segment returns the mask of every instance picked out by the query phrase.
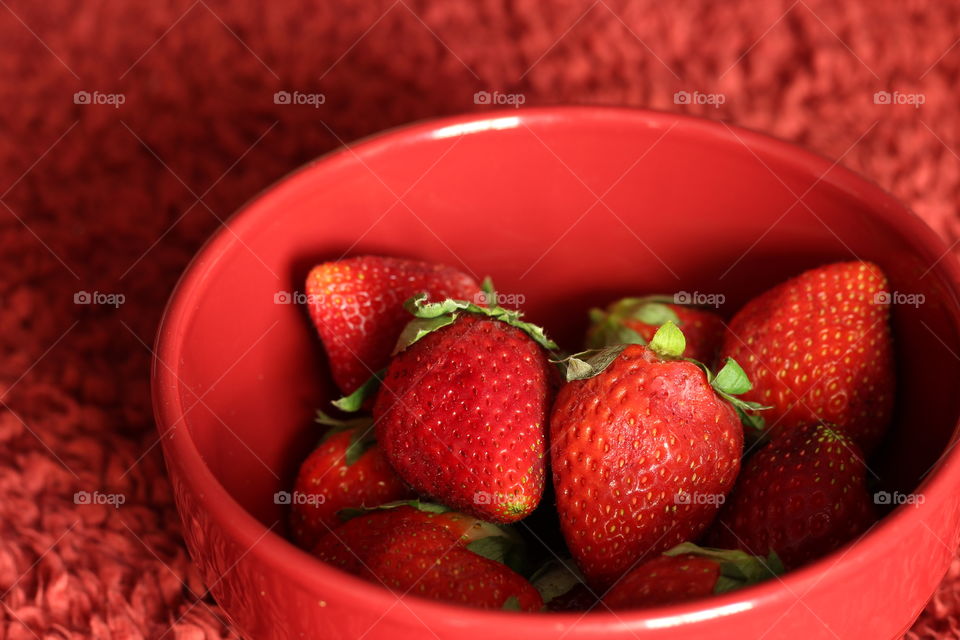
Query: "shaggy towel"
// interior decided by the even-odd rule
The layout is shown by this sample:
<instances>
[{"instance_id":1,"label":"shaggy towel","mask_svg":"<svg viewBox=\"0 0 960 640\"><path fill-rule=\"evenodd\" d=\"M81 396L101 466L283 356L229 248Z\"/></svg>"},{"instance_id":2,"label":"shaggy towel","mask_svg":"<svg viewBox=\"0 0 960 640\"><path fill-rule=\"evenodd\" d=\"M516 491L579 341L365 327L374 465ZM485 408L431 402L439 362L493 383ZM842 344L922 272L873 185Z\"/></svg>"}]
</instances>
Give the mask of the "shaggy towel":
<instances>
[{"instance_id":1,"label":"shaggy towel","mask_svg":"<svg viewBox=\"0 0 960 640\"><path fill-rule=\"evenodd\" d=\"M224 0L0 1L0 445L0 638L218 638L231 636L230 626L202 586L184 550L153 427L148 386L149 350L164 302L189 257L236 207L286 172L345 141L418 118L490 108L473 100L477 91L513 93L527 105L582 103L630 105L701 114L770 132L835 158L893 192L951 243L960 238L957 88L960 83L959 6L938 0L774 1L482 0L458 3L438 0L367 0L228 3ZM960 567L957 563L908 638L956 638L960 632ZM84 492L126 496L124 505L84 504ZM294 105L273 99L276 91L301 92Z\"/></svg>"}]
</instances>

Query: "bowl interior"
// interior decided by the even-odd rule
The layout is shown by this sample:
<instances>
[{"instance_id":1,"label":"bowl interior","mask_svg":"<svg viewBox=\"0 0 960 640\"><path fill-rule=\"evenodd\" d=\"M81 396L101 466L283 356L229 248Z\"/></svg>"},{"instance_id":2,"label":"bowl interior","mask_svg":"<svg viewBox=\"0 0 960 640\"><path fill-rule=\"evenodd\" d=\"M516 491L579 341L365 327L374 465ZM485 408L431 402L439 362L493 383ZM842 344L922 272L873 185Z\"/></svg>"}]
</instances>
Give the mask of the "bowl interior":
<instances>
[{"instance_id":1,"label":"bowl interior","mask_svg":"<svg viewBox=\"0 0 960 640\"><path fill-rule=\"evenodd\" d=\"M588 309L624 295L687 292L723 301L718 310L729 317L750 297L802 270L834 260L875 260L886 272L897 295L893 309L899 384L897 420L888 445L897 451L896 464L887 464L883 452L869 464L884 487L909 492L936 463L955 429L960 396L947 390L960 375L957 303L950 295L953 264L926 228L878 190L843 169L780 142L724 125L663 114L594 110L565 112L524 112L473 125L420 126L358 145L306 168L253 202L201 255L193 269L202 281L183 329L181 360L175 364L186 427L210 470L237 502L267 525L286 516L271 494L287 487L319 434L311 418L334 394L320 345L297 298L307 271L316 262L365 253L407 256L452 264L479 278L492 275L500 292L523 299L522 308L567 349L579 349Z\"/></svg>"}]
</instances>

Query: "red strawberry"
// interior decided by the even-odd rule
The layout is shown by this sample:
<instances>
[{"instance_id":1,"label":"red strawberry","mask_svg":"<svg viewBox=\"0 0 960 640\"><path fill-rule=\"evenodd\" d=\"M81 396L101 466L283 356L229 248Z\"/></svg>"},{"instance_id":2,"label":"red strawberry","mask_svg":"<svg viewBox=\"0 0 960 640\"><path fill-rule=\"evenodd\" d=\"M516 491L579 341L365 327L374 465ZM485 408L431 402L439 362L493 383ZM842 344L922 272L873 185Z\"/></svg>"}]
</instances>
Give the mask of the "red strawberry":
<instances>
[{"instance_id":1,"label":"red strawberry","mask_svg":"<svg viewBox=\"0 0 960 640\"><path fill-rule=\"evenodd\" d=\"M806 272L770 290L749 302L731 321L722 348L722 356L735 358L741 364L755 387L744 397L772 407L765 416L773 437L810 423L823 421L840 426L868 453L872 452L882 437L891 419L894 391L893 359L889 323L889 293L885 276L876 265L864 261L832 264Z\"/></svg>"},{"instance_id":2,"label":"red strawberry","mask_svg":"<svg viewBox=\"0 0 960 640\"><path fill-rule=\"evenodd\" d=\"M731 497L710 533L710 542L718 546L741 548L749 553L762 554L775 550L788 568L795 568L824 555L855 538L869 527L875 519L871 498L865 485L865 468L860 450L854 442L837 428L817 423L800 427L766 445L747 461Z\"/></svg>"},{"instance_id":3,"label":"red strawberry","mask_svg":"<svg viewBox=\"0 0 960 640\"><path fill-rule=\"evenodd\" d=\"M728 400L750 385L738 377L736 363L729 364L715 377L706 374L699 365L677 358L684 350L682 333L669 321L657 333L649 346L624 345L601 352L595 365L574 361L567 377L591 376L571 381L559 391L550 422L553 477L562 530L571 552L591 586L607 588L639 559L654 555L699 535L711 522L723 497L732 487L739 468L744 433Z\"/></svg>"},{"instance_id":4,"label":"red strawberry","mask_svg":"<svg viewBox=\"0 0 960 640\"><path fill-rule=\"evenodd\" d=\"M341 523L336 512L349 507L374 506L416 495L403 482L388 464L380 448L373 439L372 420L365 418L344 422L333 420L321 413L318 422L333 425L319 445L302 463L295 482L291 503L291 527L295 540L305 548L311 548L319 539Z\"/></svg>"},{"instance_id":5,"label":"red strawberry","mask_svg":"<svg viewBox=\"0 0 960 640\"><path fill-rule=\"evenodd\" d=\"M543 604L539 594L528 581L501 562L491 558L490 549L502 549L511 542L506 534L497 528L462 514L427 512L405 505L389 509L370 512L353 518L320 540L313 553L328 563L382 585L402 595L409 594L484 608L538 611Z\"/></svg>"},{"instance_id":6,"label":"red strawberry","mask_svg":"<svg viewBox=\"0 0 960 640\"><path fill-rule=\"evenodd\" d=\"M519 321L519 312L452 301L431 305L419 300L409 306L419 316L403 334L416 341L398 354L390 364L374 407L377 436L388 459L399 475L417 491L455 509L495 522L512 522L527 516L537 505L543 493L545 470L545 432L550 395L550 367L544 347L555 347L538 328ZM497 300L494 293L486 299Z\"/></svg>"},{"instance_id":7,"label":"red strawberry","mask_svg":"<svg viewBox=\"0 0 960 640\"><path fill-rule=\"evenodd\" d=\"M608 306L606 310L592 309L590 313L591 325L587 335L587 347L593 349L622 343L648 344L653 337L657 329L669 320L682 330L687 342L685 356L710 364L717 353L724 331L724 323L718 315L709 311L673 303L669 299L659 295L640 298L624 298Z\"/></svg>"},{"instance_id":8,"label":"red strawberry","mask_svg":"<svg viewBox=\"0 0 960 640\"><path fill-rule=\"evenodd\" d=\"M403 302L415 294L427 293L429 298L438 300L451 297L473 300L480 290L476 282L466 274L444 265L380 256L361 256L317 265L309 274L306 281L309 311L327 352L334 379L343 393L349 394L387 364L397 338L409 319L409 314L403 309Z\"/></svg>"},{"instance_id":9,"label":"red strawberry","mask_svg":"<svg viewBox=\"0 0 960 640\"><path fill-rule=\"evenodd\" d=\"M767 559L751 556L741 551L732 551L702 548L690 543L684 543L633 569L604 596L603 603L611 609L637 608L679 603L733 590L778 575L783 569L774 553Z\"/></svg>"}]
</instances>

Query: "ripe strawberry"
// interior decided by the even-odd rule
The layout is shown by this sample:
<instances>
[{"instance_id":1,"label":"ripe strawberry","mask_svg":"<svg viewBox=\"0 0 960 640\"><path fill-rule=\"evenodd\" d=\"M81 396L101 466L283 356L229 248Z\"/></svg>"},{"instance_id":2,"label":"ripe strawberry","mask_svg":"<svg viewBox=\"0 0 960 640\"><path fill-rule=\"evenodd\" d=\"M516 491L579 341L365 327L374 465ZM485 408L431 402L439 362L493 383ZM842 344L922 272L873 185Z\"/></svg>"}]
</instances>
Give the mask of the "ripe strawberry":
<instances>
[{"instance_id":1,"label":"ripe strawberry","mask_svg":"<svg viewBox=\"0 0 960 640\"><path fill-rule=\"evenodd\" d=\"M527 580L496 558L514 543L509 535L494 526L465 515L452 512L433 512L420 509L435 509L434 505L400 506L368 512L353 518L320 540L312 552L321 559L354 574L380 584L402 595L409 594L484 608L538 611L543 604L539 594Z\"/></svg>"},{"instance_id":2,"label":"ripe strawberry","mask_svg":"<svg viewBox=\"0 0 960 640\"><path fill-rule=\"evenodd\" d=\"M590 311L591 325L587 335L587 348L594 349L622 343L647 344L652 339L657 329L669 320L683 330L687 346L684 355L708 364L712 363L723 337L724 323L718 315L709 311L673 303L670 299L658 295L640 298L624 298L608 306L606 310L594 309Z\"/></svg>"},{"instance_id":3,"label":"ripe strawberry","mask_svg":"<svg viewBox=\"0 0 960 640\"><path fill-rule=\"evenodd\" d=\"M867 529L875 519L871 499L865 485L865 467L858 446L837 428L815 423L800 427L766 445L748 460L729 501L709 534L710 543L720 546L739 548L754 554L777 553L788 568L795 568L824 555L853 539Z\"/></svg>"},{"instance_id":4,"label":"ripe strawberry","mask_svg":"<svg viewBox=\"0 0 960 640\"><path fill-rule=\"evenodd\" d=\"M409 315L403 308L403 302L415 294L426 293L430 299L440 300L449 297L472 299L481 291L476 282L466 274L447 266L397 258L376 256L361 256L322 264L311 269L306 281L309 313L327 352L334 379L343 393L349 394L388 363L391 351L400 333L409 320Z\"/></svg>"},{"instance_id":5,"label":"ripe strawberry","mask_svg":"<svg viewBox=\"0 0 960 640\"><path fill-rule=\"evenodd\" d=\"M494 522L513 522L526 516L536 507L543 493L545 470L545 432L550 395L550 367L545 348L555 348L538 327L519 321L520 314L497 306L481 307L460 300L426 305L421 297L407 306L418 316L403 333L401 344L413 341L390 362L374 407L377 437L388 460L402 478L419 492L453 508ZM487 300L497 300L491 290Z\"/></svg>"},{"instance_id":6,"label":"ripe strawberry","mask_svg":"<svg viewBox=\"0 0 960 640\"><path fill-rule=\"evenodd\" d=\"M690 543L684 543L649 561L632 570L603 597L603 603L613 610L680 603L734 590L775 576L782 572L783 568L775 554L766 559L749 555L741 551L702 548Z\"/></svg>"},{"instance_id":7,"label":"ripe strawberry","mask_svg":"<svg viewBox=\"0 0 960 640\"><path fill-rule=\"evenodd\" d=\"M754 389L744 397L773 407L766 415L773 437L812 422L824 421L842 427L868 454L874 450L891 420L894 391L893 359L889 323L889 293L885 276L876 265L864 261L832 264L809 271L783 283L752 300L734 317L725 336L721 354L738 360L754 384Z\"/></svg>"},{"instance_id":8,"label":"ripe strawberry","mask_svg":"<svg viewBox=\"0 0 960 640\"><path fill-rule=\"evenodd\" d=\"M571 361L567 378L576 377L559 391L550 422L553 478L562 528L567 544L590 585L603 589L610 585L639 559L654 555L699 535L711 522L723 497L732 487L739 469L744 434L730 402L749 385L735 363L729 363L715 378L697 364L678 358L684 351L683 335L670 321L660 328L649 346L623 345L600 352L594 362Z\"/></svg>"},{"instance_id":9,"label":"ripe strawberry","mask_svg":"<svg viewBox=\"0 0 960 640\"><path fill-rule=\"evenodd\" d=\"M375 506L383 503L415 496L412 490L403 483L384 458L381 448L374 442L372 421L367 417L344 422L333 420L320 412L318 422L332 426L319 445L302 463L294 485L290 516L293 535L298 544L305 548L311 548L319 539L341 523L336 512L349 507Z\"/></svg>"}]
</instances>

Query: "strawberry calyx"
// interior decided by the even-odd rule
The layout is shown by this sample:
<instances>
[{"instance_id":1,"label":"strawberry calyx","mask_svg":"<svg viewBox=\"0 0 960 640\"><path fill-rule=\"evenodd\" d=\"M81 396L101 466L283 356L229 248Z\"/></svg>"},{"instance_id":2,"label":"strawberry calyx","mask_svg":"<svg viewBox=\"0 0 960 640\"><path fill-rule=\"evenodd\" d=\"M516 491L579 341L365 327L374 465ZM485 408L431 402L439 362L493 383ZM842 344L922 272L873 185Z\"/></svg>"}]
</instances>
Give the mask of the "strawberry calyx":
<instances>
[{"instance_id":1,"label":"strawberry calyx","mask_svg":"<svg viewBox=\"0 0 960 640\"><path fill-rule=\"evenodd\" d=\"M744 425L761 433L765 428L765 422L762 416L755 413L772 407L757 402L745 400L735 397L751 390L752 384L740 365L732 358L728 358L722 367L715 376L707 366L693 359L687 360L697 365L704 371L708 381L716 393L733 407L741 421Z\"/></svg>"},{"instance_id":2,"label":"strawberry calyx","mask_svg":"<svg viewBox=\"0 0 960 640\"><path fill-rule=\"evenodd\" d=\"M714 588L714 594L724 593L760 582L781 575L784 571L784 566L774 550L765 558L752 555L740 550L726 550L699 546L690 542L685 542L667 551L663 555L672 557L690 555L711 560L720 565L720 575Z\"/></svg>"},{"instance_id":3,"label":"strawberry calyx","mask_svg":"<svg viewBox=\"0 0 960 640\"><path fill-rule=\"evenodd\" d=\"M449 514L448 526L459 531L459 539L466 549L481 556L505 565L517 573L525 576L528 572L526 547L522 537L514 530L508 526L490 523L468 515L459 513L443 505L415 499L413 500L400 500L382 504L375 507L354 507L342 509L337 512L338 517L344 522L363 515L405 507L409 507L429 514Z\"/></svg>"},{"instance_id":4,"label":"strawberry calyx","mask_svg":"<svg viewBox=\"0 0 960 640\"><path fill-rule=\"evenodd\" d=\"M763 418L755 412L770 408L754 401L747 401L737 397L751 390L752 384L740 365L733 358L729 358L715 375L707 365L695 359L682 357L686 347L686 341L683 333L676 324L668 320L657 331L647 347L664 360L683 360L698 366L704 373L709 384L720 397L731 405L744 425L759 431L763 430L765 426ZM563 359L551 361L562 366L567 381L588 379L599 374L609 366L629 344L616 344L575 354Z\"/></svg>"},{"instance_id":5,"label":"strawberry calyx","mask_svg":"<svg viewBox=\"0 0 960 640\"><path fill-rule=\"evenodd\" d=\"M386 373L386 367L372 374L370 378L354 391L351 393L331 402L334 406L344 412L351 413L359 411L364 405L366 400L374 395L378 390Z\"/></svg>"},{"instance_id":6,"label":"strawberry calyx","mask_svg":"<svg viewBox=\"0 0 960 640\"><path fill-rule=\"evenodd\" d=\"M344 455L346 466L352 466L376 442L373 427L372 417L364 416L343 420L336 419L320 410L317 410L316 423L330 427L324 434L320 441L321 445L336 434L352 430L351 438Z\"/></svg>"},{"instance_id":7,"label":"strawberry calyx","mask_svg":"<svg viewBox=\"0 0 960 640\"><path fill-rule=\"evenodd\" d=\"M567 382L588 379L601 374L630 344L617 344L610 346L587 350L582 352L576 353L561 359L552 359L551 363L559 365Z\"/></svg>"},{"instance_id":8,"label":"strawberry calyx","mask_svg":"<svg viewBox=\"0 0 960 640\"><path fill-rule=\"evenodd\" d=\"M563 560L556 558L545 563L530 576L530 581L540 594L544 604L565 595L578 585L586 584L584 577L577 567L572 559Z\"/></svg>"},{"instance_id":9,"label":"strawberry calyx","mask_svg":"<svg viewBox=\"0 0 960 640\"><path fill-rule=\"evenodd\" d=\"M526 548L521 538L511 531L506 535L491 535L473 540L465 545L467 549L483 557L500 563L508 567L518 574L526 576L528 572L528 566Z\"/></svg>"},{"instance_id":10,"label":"strawberry calyx","mask_svg":"<svg viewBox=\"0 0 960 640\"><path fill-rule=\"evenodd\" d=\"M675 323L670 320L661 325L650 342L649 348L663 358L668 359L677 359L681 358L686 347L686 340L684 334Z\"/></svg>"},{"instance_id":11,"label":"strawberry calyx","mask_svg":"<svg viewBox=\"0 0 960 640\"><path fill-rule=\"evenodd\" d=\"M435 303L427 302L428 296L425 292L414 296L404 302L404 306L414 317L400 335L393 353L395 355L429 334L456 321L461 313L472 313L486 316L522 330L538 344L549 351L558 350L557 344L547 337L542 327L522 320L522 311L502 307L497 303L498 298L491 279L487 276L481 286L484 305L468 301L449 298Z\"/></svg>"},{"instance_id":12,"label":"strawberry calyx","mask_svg":"<svg viewBox=\"0 0 960 640\"><path fill-rule=\"evenodd\" d=\"M681 321L677 314L669 305L673 300L669 296L652 296L623 298L609 306L606 310L595 308L588 312L594 329L590 333L587 346L591 348L601 348L605 346L617 344L647 344L647 340L636 331L626 325L629 320L652 326L660 326L669 321L679 325Z\"/></svg>"},{"instance_id":13,"label":"strawberry calyx","mask_svg":"<svg viewBox=\"0 0 960 640\"><path fill-rule=\"evenodd\" d=\"M411 500L399 500L381 504L373 507L350 507L339 510L337 514L341 521L345 522L357 517L380 511L395 509L399 507L407 506L426 513L431 513L440 514L452 511L448 507L439 504L422 501L418 499Z\"/></svg>"}]
</instances>

